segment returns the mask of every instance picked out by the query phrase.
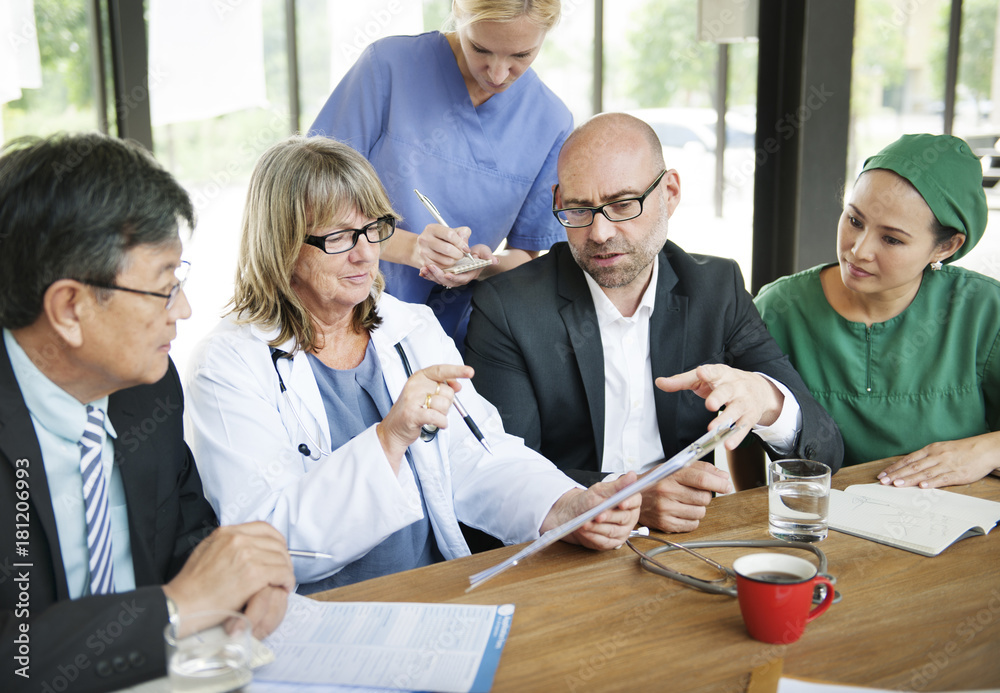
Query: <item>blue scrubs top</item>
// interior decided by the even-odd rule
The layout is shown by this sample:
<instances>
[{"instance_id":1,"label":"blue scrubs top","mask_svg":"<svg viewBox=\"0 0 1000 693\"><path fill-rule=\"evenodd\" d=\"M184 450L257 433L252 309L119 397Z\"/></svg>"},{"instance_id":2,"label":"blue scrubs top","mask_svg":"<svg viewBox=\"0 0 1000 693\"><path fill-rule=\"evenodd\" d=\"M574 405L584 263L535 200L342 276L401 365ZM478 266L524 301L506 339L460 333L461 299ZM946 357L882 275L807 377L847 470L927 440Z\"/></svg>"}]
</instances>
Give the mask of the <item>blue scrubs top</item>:
<instances>
[{"instance_id":1,"label":"blue scrubs top","mask_svg":"<svg viewBox=\"0 0 1000 693\"><path fill-rule=\"evenodd\" d=\"M324 403L331 433L331 449L335 450L383 419L393 405L384 381L379 360L370 340L363 361L357 368L340 370L328 367L310 353L309 360ZM338 572L320 581L299 585L299 594L309 594L442 561L443 556L437 546L419 479L408 451L406 457L421 495L423 514L422 519L395 532L373 548L364 556L345 566Z\"/></svg>"},{"instance_id":2,"label":"blue scrubs top","mask_svg":"<svg viewBox=\"0 0 1000 693\"><path fill-rule=\"evenodd\" d=\"M572 114L530 68L505 91L474 107L451 47L442 32L430 32L415 36L390 37L371 43L334 90L309 132L343 140L366 157L378 172L395 210L404 217L400 227L418 233L435 220L414 195L414 187L431 199L449 224L473 229L468 245L485 244L495 251L505 237L510 247L533 251L548 249L555 242L565 240L565 231L551 213L551 186L557 182L556 162L560 147L572 129ZM431 305L446 331L462 346L471 293L468 287L445 291L437 284L420 278L416 268L383 261L380 266L387 279L387 291L401 300Z\"/></svg>"}]
</instances>

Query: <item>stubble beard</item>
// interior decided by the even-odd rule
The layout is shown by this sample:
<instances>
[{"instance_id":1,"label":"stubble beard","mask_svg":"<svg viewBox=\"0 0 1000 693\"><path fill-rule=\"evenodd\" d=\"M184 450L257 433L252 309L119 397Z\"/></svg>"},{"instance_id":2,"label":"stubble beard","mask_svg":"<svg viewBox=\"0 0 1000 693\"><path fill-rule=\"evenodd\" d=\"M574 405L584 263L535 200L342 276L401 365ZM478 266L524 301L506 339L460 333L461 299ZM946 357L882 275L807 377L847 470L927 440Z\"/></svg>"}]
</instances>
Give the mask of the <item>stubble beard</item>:
<instances>
[{"instance_id":1,"label":"stubble beard","mask_svg":"<svg viewBox=\"0 0 1000 693\"><path fill-rule=\"evenodd\" d=\"M603 288L616 289L630 285L654 260L666 242L668 227L668 215L661 213L656 225L652 232L639 243L632 244L619 234L604 244L598 244L588 240L580 253L573 244L569 244L571 252L578 265ZM626 260L613 267L601 267L592 261L593 256L610 253L624 253L628 256Z\"/></svg>"}]
</instances>

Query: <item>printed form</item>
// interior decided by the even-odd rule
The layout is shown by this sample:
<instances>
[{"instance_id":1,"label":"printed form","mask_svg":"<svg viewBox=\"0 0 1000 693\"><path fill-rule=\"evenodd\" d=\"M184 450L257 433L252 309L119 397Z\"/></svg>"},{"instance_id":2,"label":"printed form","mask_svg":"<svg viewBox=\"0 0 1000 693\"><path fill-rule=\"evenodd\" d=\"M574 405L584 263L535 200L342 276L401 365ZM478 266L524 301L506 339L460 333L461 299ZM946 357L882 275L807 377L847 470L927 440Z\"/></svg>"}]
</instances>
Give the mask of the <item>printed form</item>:
<instances>
[{"instance_id":1,"label":"printed form","mask_svg":"<svg viewBox=\"0 0 1000 693\"><path fill-rule=\"evenodd\" d=\"M267 683L328 684L402 690L432 690L447 693L476 693L490 689L514 614L514 605L486 605L356 602L322 602L292 594L286 615L280 627L263 641L276 655L273 662L255 671L252 691L267 689Z\"/></svg>"}]
</instances>

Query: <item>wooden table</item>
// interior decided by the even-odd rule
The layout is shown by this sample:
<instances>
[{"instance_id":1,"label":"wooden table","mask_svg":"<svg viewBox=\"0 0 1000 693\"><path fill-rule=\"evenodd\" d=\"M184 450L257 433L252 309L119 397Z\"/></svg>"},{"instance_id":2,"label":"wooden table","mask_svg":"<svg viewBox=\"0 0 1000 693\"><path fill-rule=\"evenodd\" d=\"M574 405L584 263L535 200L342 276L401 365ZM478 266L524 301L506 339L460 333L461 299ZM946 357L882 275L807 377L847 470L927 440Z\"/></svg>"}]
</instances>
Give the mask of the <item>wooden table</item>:
<instances>
[{"instance_id":1,"label":"wooden table","mask_svg":"<svg viewBox=\"0 0 1000 693\"><path fill-rule=\"evenodd\" d=\"M317 595L321 599L345 601L409 601L516 605L515 618L494 683L494 691L745 691L752 670L782 658L784 674L826 681L908 690L937 691L1000 686L1000 528L986 536L962 540L932 559L833 531L820 545L844 599L808 626L799 642L782 647L758 642L747 636L735 598L704 593L644 570L629 548L599 553L559 543L467 594L468 576L494 564L518 550L511 547L348 586ZM675 540L767 539L767 489L760 488L715 499L699 529ZM843 470L834 476L834 488L873 481L881 465L872 463ZM1000 479L990 478L949 490L1000 501ZM672 553L668 563L684 571L709 576L695 560ZM726 564L748 550L723 548L704 552ZM654 548L655 542L639 539L645 547Z\"/></svg>"}]
</instances>

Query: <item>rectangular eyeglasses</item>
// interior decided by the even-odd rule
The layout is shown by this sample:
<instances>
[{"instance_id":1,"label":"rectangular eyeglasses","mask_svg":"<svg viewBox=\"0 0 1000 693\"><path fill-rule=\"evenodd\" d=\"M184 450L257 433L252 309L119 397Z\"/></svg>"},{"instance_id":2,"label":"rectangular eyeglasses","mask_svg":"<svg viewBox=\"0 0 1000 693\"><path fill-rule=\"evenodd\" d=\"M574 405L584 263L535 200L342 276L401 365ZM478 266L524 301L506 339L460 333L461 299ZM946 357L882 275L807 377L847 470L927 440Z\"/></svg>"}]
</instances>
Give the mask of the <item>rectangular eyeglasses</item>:
<instances>
[{"instance_id":1,"label":"rectangular eyeglasses","mask_svg":"<svg viewBox=\"0 0 1000 693\"><path fill-rule=\"evenodd\" d=\"M175 269L174 273L177 283L172 286L169 293L155 292L151 291L134 289L113 284L108 284L83 280L80 281L87 285L103 289L121 291L143 295L147 295L156 297L166 299L165 309L170 310L175 303L176 299L184 285L188 277L190 269L190 262L186 261L182 261L179 266Z\"/></svg>"},{"instance_id":2,"label":"rectangular eyeglasses","mask_svg":"<svg viewBox=\"0 0 1000 693\"><path fill-rule=\"evenodd\" d=\"M641 215L644 201L657 186L667 171L663 170L641 196L617 200L594 207L577 207L557 209L553 198L552 212L560 223L565 227L572 228L581 228L589 226L593 223L595 214L599 212L612 222L619 222L633 219Z\"/></svg>"},{"instance_id":3,"label":"rectangular eyeglasses","mask_svg":"<svg viewBox=\"0 0 1000 693\"><path fill-rule=\"evenodd\" d=\"M304 243L317 248L328 254L337 254L347 252L354 248L360 237L364 236L369 243L382 243L394 234L396 219L392 216L384 216L370 223L359 229L346 229L337 231L321 236L310 235L305 238Z\"/></svg>"}]
</instances>

